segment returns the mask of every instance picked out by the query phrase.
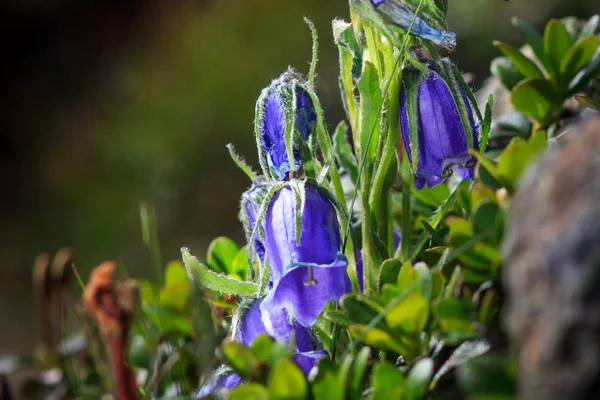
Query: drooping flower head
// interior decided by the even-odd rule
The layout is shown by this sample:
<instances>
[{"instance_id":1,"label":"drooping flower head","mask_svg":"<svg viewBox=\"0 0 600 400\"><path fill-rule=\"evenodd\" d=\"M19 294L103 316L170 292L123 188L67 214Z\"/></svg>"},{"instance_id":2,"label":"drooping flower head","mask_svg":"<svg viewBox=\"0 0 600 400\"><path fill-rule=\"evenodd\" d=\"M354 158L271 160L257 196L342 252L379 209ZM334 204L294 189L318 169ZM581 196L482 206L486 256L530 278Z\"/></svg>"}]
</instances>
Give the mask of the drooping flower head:
<instances>
[{"instance_id":1,"label":"drooping flower head","mask_svg":"<svg viewBox=\"0 0 600 400\"><path fill-rule=\"evenodd\" d=\"M253 240L253 249L261 262L263 262L265 251L263 242L260 234L256 234L252 240L252 235L256 227L256 223L265 197L268 190L268 185L265 178L262 176L258 176L253 183L250 189L243 194L241 204L240 217L244 226L246 237L248 241Z\"/></svg>"},{"instance_id":2,"label":"drooping flower head","mask_svg":"<svg viewBox=\"0 0 600 400\"><path fill-rule=\"evenodd\" d=\"M278 79L273 81L262 93L257 104L257 122L259 154L266 162L271 176L278 180L286 180L291 171L298 171L302 164L302 157L301 148L295 136L296 131L302 140L307 141L315 128L317 116L312 99L308 92L308 89L297 74L290 70L281 75ZM292 168L286 145L286 132L293 138L293 151L294 165Z\"/></svg>"},{"instance_id":3,"label":"drooping flower head","mask_svg":"<svg viewBox=\"0 0 600 400\"><path fill-rule=\"evenodd\" d=\"M377 11L387 22L392 24L407 31L412 26L410 33L433 42L440 46L450 49L454 49L456 45L456 35L454 32L446 31L445 17L446 13L445 1L438 1L434 4L420 8L420 12L416 15L416 11L420 0L413 1L409 0L369 0Z\"/></svg>"},{"instance_id":4,"label":"drooping flower head","mask_svg":"<svg viewBox=\"0 0 600 400\"><path fill-rule=\"evenodd\" d=\"M261 305L266 310L288 309L300 324L307 327L312 326L329 300L337 300L351 288L346 269L347 261L344 255L340 253L340 231L335 208L326 196L310 184L301 184L297 180L281 189L273 196L268 209L265 224L265 247L273 288ZM298 242L297 231L297 216L301 217L301 229ZM300 209L302 197L305 205Z\"/></svg>"},{"instance_id":5,"label":"drooping flower head","mask_svg":"<svg viewBox=\"0 0 600 400\"><path fill-rule=\"evenodd\" d=\"M428 67L428 75L426 79L418 71L409 69L403 73L403 80L400 96L400 115L402 135L410 161L416 156L418 160L417 167L414 171L416 188L432 187L441 183L455 171L464 179L473 179L475 160L469 153L469 145L466 131L461 121L458 108L447 82L442 78L443 74L439 73L437 67L429 62ZM465 93L470 88L460 88L462 100L466 105L469 122L473 135L473 148L478 148L479 139L478 134L479 128L474 119L473 112L476 106L469 102ZM417 149L411 139L411 124L417 128ZM416 104L414 119L409 114L411 104Z\"/></svg>"}]
</instances>

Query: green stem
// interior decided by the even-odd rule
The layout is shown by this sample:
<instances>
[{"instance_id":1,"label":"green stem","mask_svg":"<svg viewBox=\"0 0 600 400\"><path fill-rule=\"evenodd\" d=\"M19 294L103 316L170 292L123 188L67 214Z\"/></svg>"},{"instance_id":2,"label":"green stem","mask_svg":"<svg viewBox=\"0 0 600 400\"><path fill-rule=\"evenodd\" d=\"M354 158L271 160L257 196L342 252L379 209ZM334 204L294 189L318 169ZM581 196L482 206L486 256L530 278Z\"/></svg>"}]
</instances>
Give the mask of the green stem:
<instances>
[{"instance_id":1,"label":"green stem","mask_svg":"<svg viewBox=\"0 0 600 400\"><path fill-rule=\"evenodd\" d=\"M412 176L410 162L405 151L402 161L401 171L402 181L402 213L401 222L402 236L400 252L400 260L403 262L410 261L409 254L411 227L411 223L410 202L411 198Z\"/></svg>"}]
</instances>

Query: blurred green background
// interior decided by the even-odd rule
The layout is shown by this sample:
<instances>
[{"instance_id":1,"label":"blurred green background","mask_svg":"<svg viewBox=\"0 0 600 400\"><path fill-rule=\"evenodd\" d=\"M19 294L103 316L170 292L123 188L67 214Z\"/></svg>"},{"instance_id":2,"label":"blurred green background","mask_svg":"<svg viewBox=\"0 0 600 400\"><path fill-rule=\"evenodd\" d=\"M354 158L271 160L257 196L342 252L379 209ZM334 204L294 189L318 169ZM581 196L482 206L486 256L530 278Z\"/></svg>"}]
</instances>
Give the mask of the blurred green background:
<instances>
[{"instance_id":1,"label":"blurred green background","mask_svg":"<svg viewBox=\"0 0 600 400\"><path fill-rule=\"evenodd\" d=\"M156 207L164 259L178 258L181 245L202 258L212 237L225 234L242 244L243 232L237 217L239 196L250 183L230 160L225 145L233 142L239 153L256 166L253 130L254 103L261 89L290 65L305 74L311 54L310 34L301 17L312 17L321 37L318 90L330 127L344 117L337 88L337 54L331 38L331 19L348 17L347 2L339 0L293 0L133 1L52 0L10 1L0 4L0 49L3 55L0 102L0 274L0 354L30 350L37 338L30 268L39 251L55 252L64 245L75 248L77 266L85 280L91 267L110 258L122 264L132 276L150 276L141 236L138 204L145 199ZM488 76L489 61L499 54L490 43L496 38L520 46L519 34L510 26L510 16L519 15L540 27L550 16L587 16L600 12L598 0L450 0L449 27L458 34L458 48L452 57L464 71L474 72L477 86Z\"/></svg>"}]
</instances>

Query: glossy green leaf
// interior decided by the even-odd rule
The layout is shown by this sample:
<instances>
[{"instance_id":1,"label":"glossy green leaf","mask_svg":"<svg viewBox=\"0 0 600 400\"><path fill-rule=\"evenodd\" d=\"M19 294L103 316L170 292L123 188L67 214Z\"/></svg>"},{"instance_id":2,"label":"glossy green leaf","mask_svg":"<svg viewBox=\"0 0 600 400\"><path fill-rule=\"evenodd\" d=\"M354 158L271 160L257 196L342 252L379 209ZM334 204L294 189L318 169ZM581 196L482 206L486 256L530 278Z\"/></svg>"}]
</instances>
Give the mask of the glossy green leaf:
<instances>
[{"instance_id":1,"label":"glossy green leaf","mask_svg":"<svg viewBox=\"0 0 600 400\"><path fill-rule=\"evenodd\" d=\"M516 86L512 92L511 101L516 110L532 117L538 121L544 126L551 124L558 116L562 102L551 82L542 78L527 79Z\"/></svg>"},{"instance_id":2,"label":"glossy green leaf","mask_svg":"<svg viewBox=\"0 0 600 400\"><path fill-rule=\"evenodd\" d=\"M388 259L383 262L379 270L378 287L380 291L384 284L391 283L395 284L397 282L399 273L402 267L402 263L396 259Z\"/></svg>"},{"instance_id":3,"label":"glossy green leaf","mask_svg":"<svg viewBox=\"0 0 600 400\"><path fill-rule=\"evenodd\" d=\"M410 371L407 377L407 396L408 400L420 400L425 398L429 384L432 378L434 365L432 358L423 358L416 363Z\"/></svg>"},{"instance_id":4,"label":"glossy green leaf","mask_svg":"<svg viewBox=\"0 0 600 400\"><path fill-rule=\"evenodd\" d=\"M569 90L568 95L573 95L584 89L592 79L596 78L600 73L600 54L597 54L594 58L585 69L583 73L577 75L569 84L568 88Z\"/></svg>"},{"instance_id":5,"label":"glossy green leaf","mask_svg":"<svg viewBox=\"0 0 600 400\"><path fill-rule=\"evenodd\" d=\"M542 36L535 30L536 29L524 20L518 17L513 17L511 21L513 25L519 28L523 37L527 42L531 48L535 56L545 69L548 72L553 72L552 66L546 54L544 47L544 42Z\"/></svg>"},{"instance_id":6,"label":"glossy green leaf","mask_svg":"<svg viewBox=\"0 0 600 400\"><path fill-rule=\"evenodd\" d=\"M357 323L366 324L370 323L377 315L378 313L382 311L383 307L367 296L353 293L342 297L341 302L340 301L342 307L346 312L348 317ZM385 328L385 324L381 321L377 326Z\"/></svg>"},{"instance_id":7,"label":"glossy green leaf","mask_svg":"<svg viewBox=\"0 0 600 400\"><path fill-rule=\"evenodd\" d=\"M365 345L358 353L356 357L352 366L350 385L350 392L349 394L351 398L357 399L361 398L360 394L364 385L364 378L371 356L371 348Z\"/></svg>"},{"instance_id":8,"label":"glossy green leaf","mask_svg":"<svg viewBox=\"0 0 600 400\"><path fill-rule=\"evenodd\" d=\"M509 57L502 56L493 59L490 65L490 70L493 76L497 76L505 87L510 90L515 86L521 81L525 79L526 77L516 66Z\"/></svg>"},{"instance_id":9,"label":"glossy green leaf","mask_svg":"<svg viewBox=\"0 0 600 400\"><path fill-rule=\"evenodd\" d=\"M578 41L584 39L585 39L595 34L598 28L600 21L600 17L599 15L595 15L590 18L582 28L577 38Z\"/></svg>"},{"instance_id":10,"label":"glossy green leaf","mask_svg":"<svg viewBox=\"0 0 600 400\"><path fill-rule=\"evenodd\" d=\"M431 188L427 188L419 190L413 188L411 192L414 196L416 198L426 204L433 207L438 207L442 205L448 198L450 194L450 191L447 185L438 185Z\"/></svg>"},{"instance_id":11,"label":"glossy green leaf","mask_svg":"<svg viewBox=\"0 0 600 400\"><path fill-rule=\"evenodd\" d=\"M496 231L499 224L503 226L502 219L502 212L499 207L495 202L487 201L479 203L478 207L473 210L472 217L472 223L474 234L482 233L489 230ZM500 238L491 235L490 239L490 243L495 245L497 244L496 240Z\"/></svg>"},{"instance_id":12,"label":"glossy green leaf","mask_svg":"<svg viewBox=\"0 0 600 400\"><path fill-rule=\"evenodd\" d=\"M338 365L333 361L327 358L319 362L318 370L312 386L312 390L315 400L344 400L344 394L345 388L338 376Z\"/></svg>"},{"instance_id":13,"label":"glossy green leaf","mask_svg":"<svg viewBox=\"0 0 600 400\"><path fill-rule=\"evenodd\" d=\"M221 347L219 352L223 361L243 377L249 377L251 374L253 369L258 365L259 361L258 359L251 350L238 342L232 341L230 342L224 342Z\"/></svg>"},{"instance_id":14,"label":"glossy green leaf","mask_svg":"<svg viewBox=\"0 0 600 400\"><path fill-rule=\"evenodd\" d=\"M186 305L191 292L191 284L185 268L181 262L177 261L174 261L169 263L165 271L165 287L161 289L159 297L161 306L167 307L171 307L182 312Z\"/></svg>"},{"instance_id":15,"label":"glossy green leaf","mask_svg":"<svg viewBox=\"0 0 600 400\"><path fill-rule=\"evenodd\" d=\"M354 324L349 329L350 334L355 338L361 337L361 341L372 346L385 350L392 351L398 354L404 354L408 353L407 348L392 338L392 336L383 330L378 328L372 328L367 330L367 326L363 324Z\"/></svg>"},{"instance_id":16,"label":"glossy green leaf","mask_svg":"<svg viewBox=\"0 0 600 400\"><path fill-rule=\"evenodd\" d=\"M396 367L389 363L384 361L382 361L375 364L371 377L371 384L373 391L373 399L401 399L405 396L407 387L404 376Z\"/></svg>"},{"instance_id":17,"label":"glossy green leaf","mask_svg":"<svg viewBox=\"0 0 600 400\"><path fill-rule=\"evenodd\" d=\"M331 322L343 327L347 327L357 322L353 320L353 319L349 317L347 311L335 310L325 311L324 316L327 320L331 321Z\"/></svg>"},{"instance_id":18,"label":"glossy green leaf","mask_svg":"<svg viewBox=\"0 0 600 400\"><path fill-rule=\"evenodd\" d=\"M462 343L452 354L439 369L434 376L432 380L431 386L435 387L438 381L451 370L461 365L471 359L486 353L490 348L490 346L484 338L479 340Z\"/></svg>"},{"instance_id":19,"label":"glossy green leaf","mask_svg":"<svg viewBox=\"0 0 600 400\"><path fill-rule=\"evenodd\" d=\"M600 101L587 96L580 95L576 95L574 96L577 102L584 107L587 107L600 112Z\"/></svg>"},{"instance_id":20,"label":"glossy green leaf","mask_svg":"<svg viewBox=\"0 0 600 400\"><path fill-rule=\"evenodd\" d=\"M247 251L247 246L243 246L238 252L232 262L231 267L231 273L239 276L242 280L246 280L246 275L249 267Z\"/></svg>"},{"instance_id":21,"label":"glossy green leaf","mask_svg":"<svg viewBox=\"0 0 600 400\"><path fill-rule=\"evenodd\" d=\"M210 244L207 253L207 264L213 269L225 273L230 273L233 261L239 250L236 244L230 239L226 237L216 237Z\"/></svg>"},{"instance_id":22,"label":"glossy green leaf","mask_svg":"<svg viewBox=\"0 0 600 400\"><path fill-rule=\"evenodd\" d=\"M507 190L512 193L516 187L517 180L521 177L526 168L533 159L534 155L530 145L521 138L514 138L505 149L498 160L497 168L497 172L503 181L508 184Z\"/></svg>"},{"instance_id":23,"label":"glossy green leaf","mask_svg":"<svg viewBox=\"0 0 600 400\"><path fill-rule=\"evenodd\" d=\"M429 306L426 299L422 295L415 293L409 293L394 307L389 311L385 317L387 324L394 329L401 329L402 331L407 333L416 332L423 330L427 322L429 315Z\"/></svg>"},{"instance_id":24,"label":"glossy green leaf","mask_svg":"<svg viewBox=\"0 0 600 400\"><path fill-rule=\"evenodd\" d=\"M269 336L265 334L261 334L254 339L250 348L254 354L260 361L265 362L269 361L275 345L274 339Z\"/></svg>"},{"instance_id":25,"label":"glossy green leaf","mask_svg":"<svg viewBox=\"0 0 600 400\"><path fill-rule=\"evenodd\" d=\"M544 49L547 56L552 64L555 71L559 71L561 63L574 42L574 38L570 35L565 26L560 20L551 20L546 26L544 34Z\"/></svg>"},{"instance_id":26,"label":"glossy green leaf","mask_svg":"<svg viewBox=\"0 0 600 400\"><path fill-rule=\"evenodd\" d=\"M289 359L285 358L280 360L274 364L270 371L268 378L268 384L269 398L272 400L288 400L296 399L301 400L308 397L308 385L303 373L295 363Z\"/></svg>"},{"instance_id":27,"label":"glossy green leaf","mask_svg":"<svg viewBox=\"0 0 600 400\"><path fill-rule=\"evenodd\" d=\"M265 387L259 384L255 383L247 383L234 388L228 395L229 400L269 400L269 393Z\"/></svg>"},{"instance_id":28,"label":"glossy green leaf","mask_svg":"<svg viewBox=\"0 0 600 400\"><path fill-rule=\"evenodd\" d=\"M259 288L255 283L237 280L215 272L209 269L190 254L188 248L182 248L181 251L184 264L191 279L207 289L228 294L237 295L255 295Z\"/></svg>"},{"instance_id":29,"label":"glossy green leaf","mask_svg":"<svg viewBox=\"0 0 600 400\"><path fill-rule=\"evenodd\" d=\"M569 50L562 61L560 67L560 72L564 83L568 83L578 72L586 67L592 60L600 45L600 36L594 35L582 40L578 42L572 47Z\"/></svg>"},{"instance_id":30,"label":"glossy green leaf","mask_svg":"<svg viewBox=\"0 0 600 400\"><path fill-rule=\"evenodd\" d=\"M497 41L493 44L508 57L521 74L528 78L543 78L543 74L535 64L535 63L528 58L522 53L517 49L507 44Z\"/></svg>"}]
</instances>

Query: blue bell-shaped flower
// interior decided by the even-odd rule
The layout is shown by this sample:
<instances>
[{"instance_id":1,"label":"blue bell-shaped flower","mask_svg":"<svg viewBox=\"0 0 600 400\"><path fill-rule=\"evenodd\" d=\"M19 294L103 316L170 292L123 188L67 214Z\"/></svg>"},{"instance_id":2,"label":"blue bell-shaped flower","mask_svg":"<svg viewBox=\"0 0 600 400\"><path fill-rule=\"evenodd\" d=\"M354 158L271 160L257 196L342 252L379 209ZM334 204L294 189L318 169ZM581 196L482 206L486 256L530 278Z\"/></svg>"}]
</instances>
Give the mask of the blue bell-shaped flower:
<instances>
[{"instance_id":1,"label":"blue bell-shaped flower","mask_svg":"<svg viewBox=\"0 0 600 400\"><path fill-rule=\"evenodd\" d=\"M351 286L346 270L347 266L346 257L340 253L340 231L335 208L326 196L310 184L299 184L293 189L291 183L274 194L268 209L265 224L265 248L273 288L262 303L262 308L267 310L288 309L296 320L302 325L308 327L312 326L330 299L337 301L344 294L350 292ZM299 242L296 229L298 199L304 197L304 208L298 210L302 221ZM296 193L301 190L305 193Z\"/></svg>"},{"instance_id":2,"label":"blue bell-shaped flower","mask_svg":"<svg viewBox=\"0 0 600 400\"><path fill-rule=\"evenodd\" d=\"M246 346L250 346L259 335L266 334L281 342L289 343L293 338L294 342L293 359L307 377L320 358L328 357L327 350L317 350L308 328L302 326L297 322L291 322L286 309L262 309L264 297L245 304L240 305L232 325L233 334L231 338ZM242 380L240 376L222 366L208 382L203 385L197 398L205 397L216 390L229 390L240 384Z\"/></svg>"},{"instance_id":3,"label":"blue bell-shaped flower","mask_svg":"<svg viewBox=\"0 0 600 400\"><path fill-rule=\"evenodd\" d=\"M409 69L403 73L403 80L400 96L400 115L402 135L411 164L416 153L418 160L416 170L414 170L416 188L432 187L441 183L455 171L464 179L473 179L475 160L469 153L470 147L466 132L460 117L458 108L447 83L434 65L428 63L429 71L427 78L423 77L419 71ZM474 107L478 106L470 103L465 93L470 88L460 88L462 99L467 109L469 122L473 136L473 148L478 149L479 138L478 137L479 127L476 123L473 115ZM418 146L417 150L411 140L411 126L408 106L411 101L416 103L413 125L417 129Z\"/></svg>"}]
</instances>

